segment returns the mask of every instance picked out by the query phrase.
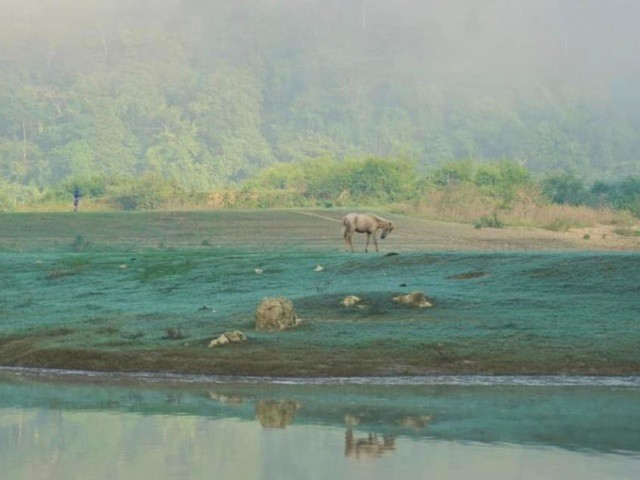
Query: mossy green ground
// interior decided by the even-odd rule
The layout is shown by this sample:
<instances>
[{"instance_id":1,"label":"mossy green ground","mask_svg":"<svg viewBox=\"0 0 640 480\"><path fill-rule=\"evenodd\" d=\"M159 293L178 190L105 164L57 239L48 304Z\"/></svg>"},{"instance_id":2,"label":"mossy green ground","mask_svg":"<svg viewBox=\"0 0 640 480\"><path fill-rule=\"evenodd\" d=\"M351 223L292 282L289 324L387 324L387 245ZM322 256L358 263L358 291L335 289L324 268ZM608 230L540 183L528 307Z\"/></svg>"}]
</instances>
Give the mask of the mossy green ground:
<instances>
[{"instance_id":1,"label":"mossy green ground","mask_svg":"<svg viewBox=\"0 0 640 480\"><path fill-rule=\"evenodd\" d=\"M251 212L30 214L4 214L0 220L0 364L104 370L271 375L390 375L440 372L637 374L640 370L640 257L639 253L575 252L486 252L429 250L394 233L381 245L381 253L345 253L342 248L338 219L343 212L255 211ZM291 300L304 323L297 329L278 333L254 332L254 313L262 297L285 296ZM392 302L393 295L422 290L436 303L433 309L415 309ZM250 342L214 349L207 348L208 341L227 330L243 330ZM346 308L339 303L348 294L363 298L363 308ZM172 339L168 329L180 332L184 338ZM394 218L401 225L410 219ZM361 251L363 237L355 241Z\"/></svg>"}]
</instances>

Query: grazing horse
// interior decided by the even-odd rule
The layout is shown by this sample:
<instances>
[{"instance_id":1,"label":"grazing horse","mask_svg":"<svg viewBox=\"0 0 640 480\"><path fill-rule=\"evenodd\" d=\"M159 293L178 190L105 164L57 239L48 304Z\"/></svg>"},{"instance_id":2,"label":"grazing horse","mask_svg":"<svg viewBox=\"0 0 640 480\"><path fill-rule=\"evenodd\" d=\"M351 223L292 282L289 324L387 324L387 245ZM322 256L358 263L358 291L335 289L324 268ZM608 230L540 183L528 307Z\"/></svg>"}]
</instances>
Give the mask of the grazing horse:
<instances>
[{"instance_id":1,"label":"grazing horse","mask_svg":"<svg viewBox=\"0 0 640 480\"><path fill-rule=\"evenodd\" d=\"M345 242L345 246L353 252L352 237L354 232L367 234L367 240L364 252L368 251L369 242L372 235L376 251L379 251L376 236L378 230L382 230L381 237L383 240L396 226L390 221L373 214L348 213L343 219L343 234Z\"/></svg>"}]
</instances>

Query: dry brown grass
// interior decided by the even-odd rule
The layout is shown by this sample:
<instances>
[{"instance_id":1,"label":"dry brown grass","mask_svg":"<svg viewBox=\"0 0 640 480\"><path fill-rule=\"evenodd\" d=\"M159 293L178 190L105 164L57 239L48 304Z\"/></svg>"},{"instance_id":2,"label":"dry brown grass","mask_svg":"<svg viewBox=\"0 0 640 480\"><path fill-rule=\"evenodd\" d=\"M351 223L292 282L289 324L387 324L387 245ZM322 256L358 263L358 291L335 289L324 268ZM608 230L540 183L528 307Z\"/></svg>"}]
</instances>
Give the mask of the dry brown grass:
<instances>
[{"instance_id":1,"label":"dry brown grass","mask_svg":"<svg viewBox=\"0 0 640 480\"><path fill-rule=\"evenodd\" d=\"M396 211L435 220L469 223L477 223L480 219L497 217L500 222L506 225L544 228L555 231L566 231L572 228L582 228L600 225L629 225L635 223L632 215L627 212L617 211L607 208L594 208L586 206L561 205L549 203L537 189L532 187L522 189L517 192L513 201L507 206L503 205L501 200L488 196L472 184L462 184L444 189L431 190L425 197L415 204L396 207Z\"/></svg>"},{"instance_id":2,"label":"dry brown grass","mask_svg":"<svg viewBox=\"0 0 640 480\"><path fill-rule=\"evenodd\" d=\"M552 204L531 205L525 210L518 204L506 216L505 220L513 225L535 226L557 231L565 231L571 228L577 228L592 227L598 225L608 225L625 224L631 221L628 215L606 208L593 208L585 206L576 206Z\"/></svg>"},{"instance_id":3,"label":"dry brown grass","mask_svg":"<svg viewBox=\"0 0 640 480\"><path fill-rule=\"evenodd\" d=\"M468 223L472 223L484 216L491 216L501 203L483 194L474 186L470 184L462 184L450 188L433 190L427 193L425 197L411 207L406 207L410 210L402 213L415 214L419 216L436 220Z\"/></svg>"}]
</instances>

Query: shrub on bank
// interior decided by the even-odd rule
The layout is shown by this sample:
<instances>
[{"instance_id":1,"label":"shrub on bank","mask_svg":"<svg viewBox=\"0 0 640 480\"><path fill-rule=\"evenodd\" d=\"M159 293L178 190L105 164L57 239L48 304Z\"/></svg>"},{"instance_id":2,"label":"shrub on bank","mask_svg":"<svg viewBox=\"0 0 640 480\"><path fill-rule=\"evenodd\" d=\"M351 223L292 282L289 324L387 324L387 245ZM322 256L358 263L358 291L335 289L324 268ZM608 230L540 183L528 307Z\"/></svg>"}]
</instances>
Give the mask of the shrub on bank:
<instances>
[{"instance_id":1,"label":"shrub on bank","mask_svg":"<svg viewBox=\"0 0 640 480\"><path fill-rule=\"evenodd\" d=\"M613 183L597 182L589 190L582 179L573 173L553 172L536 181L523 165L514 161L482 162L463 160L446 163L425 174L419 172L416 164L408 160L369 157L343 160L323 158L296 163L274 163L258 171L256 175L240 184L211 192L186 191L178 181L159 173L147 173L139 177L114 178L98 175L69 179L52 189L41 191L37 187L17 186L0 179L0 209L13 210L29 205L33 209L67 210L71 204L73 190L78 187L82 196L81 209L155 210L161 209L210 208L283 208L316 206L323 207L366 207L379 205L396 206L394 210L446 221L458 221L488 226L495 217L507 225L543 226L559 230L598 223L629 223L629 217L619 212L624 210L640 217L640 177L630 177Z\"/></svg>"}]
</instances>

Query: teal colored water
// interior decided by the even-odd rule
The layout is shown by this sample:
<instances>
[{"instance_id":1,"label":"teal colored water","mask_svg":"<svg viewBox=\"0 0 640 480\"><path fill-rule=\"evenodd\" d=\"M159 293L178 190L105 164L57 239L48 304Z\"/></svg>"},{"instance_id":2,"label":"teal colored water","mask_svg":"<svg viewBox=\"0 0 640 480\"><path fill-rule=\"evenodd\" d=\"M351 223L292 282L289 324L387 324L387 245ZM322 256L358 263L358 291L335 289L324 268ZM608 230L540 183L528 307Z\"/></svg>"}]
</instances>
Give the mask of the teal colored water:
<instances>
[{"instance_id":1,"label":"teal colored water","mask_svg":"<svg viewBox=\"0 0 640 480\"><path fill-rule=\"evenodd\" d=\"M495 351L517 355L522 347L540 348L536 355L578 355L590 362L640 365L640 253L402 253L398 255L349 254L325 251L313 252L298 250L260 252L255 250L205 249L147 251L133 254L103 253L0 254L0 323L4 334L34 332L41 328L69 329L49 341L53 344L81 345L85 347L120 348L166 345L166 327L180 327L190 340L204 341L228 329L247 330L251 339L283 346L305 343L328 347L385 347L391 342L401 342L406 350L440 343L455 344L461 355L489 342ZM280 337L253 331L254 311L262 298L281 295L291 299L305 326ZM391 301L392 296L421 290L434 300L434 309L411 309ZM345 308L339 303L348 294L363 298L363 308Z\"/></svg>"},{"instance_id":2,"label":"teal colored water","mask_svg":"<svg viewBox=\"0 0 640 480\"><path fill-rule=\"evenodd\" d=\"M13 372L0 374L0 459L3 480L46 478L60 479L215 478L279 479L416 478L635 479L640 468L640 386L611 379L612 386L526 384L526 379L513 378L510 383L475 385L434 384L428 385L334 385L203 382L168 384L150 380L133 382L120 378L116 384L91 376L73 385L59 378Z\"/></svg>"}]
</instances>

